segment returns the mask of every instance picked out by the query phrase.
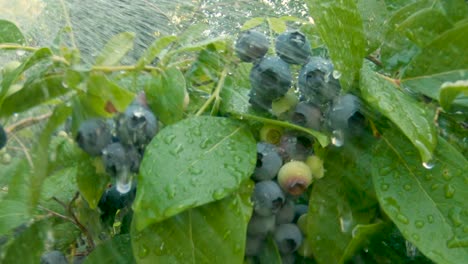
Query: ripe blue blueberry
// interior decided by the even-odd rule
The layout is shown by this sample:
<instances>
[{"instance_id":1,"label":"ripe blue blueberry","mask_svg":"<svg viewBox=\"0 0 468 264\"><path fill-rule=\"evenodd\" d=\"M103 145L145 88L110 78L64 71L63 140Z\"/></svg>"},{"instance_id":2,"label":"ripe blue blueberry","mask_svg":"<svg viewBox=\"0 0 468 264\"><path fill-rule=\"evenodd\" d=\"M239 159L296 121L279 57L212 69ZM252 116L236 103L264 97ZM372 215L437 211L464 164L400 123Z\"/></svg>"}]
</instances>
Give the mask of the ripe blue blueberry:
<instances>
[{"instance_id":1,"label":"ripe blue blueberry","mask_svg":"<svg viewBox=\"0 0 468 264\"><path fill-rule=\"evenodd\" d=\"M132 188L129 192L123 194L118 191L115 185L109 188L104 192L99 201L98 206L101 212L101 218L104 223L111 225L114 221L115 215L118 210L127 207L131 206L135 198L136 194L136 185L133 183Z\"/></svg>"},{"instance_id":2,"label":"ripe blue blueberry","mask_svg":"<svg viewBox=\"0 0 468 264\"><path fill-rule=\"evenodd\" d=\"M60 251L55 250L53 251L47 252L42 255L40 261L41 264L68 264L68 262L64 254Z\"/></svg>"},{"instance_id":3,"label":"ripe blue blueberry","mask_svg":"<svg viewBox=\"0 0 468 264\"><path fill-rule=\"evenodd\" d=\"M254 213L251 218L248 224L247 230L247 234L251 236L255 236L266 237L268 234L273 232L275 228L275 215L263 216Z\"/></svg>"},{"instance_id":4,"label":"ripe blue blueberry","mask_svg":"<svg viewBox=\"0 0 468 264\"><path fill-rule=\"evenodd\" d=\"M128 145L133 145L139 148L144 148L152 139L158 131L158 123L156 118L154 114L147 108L139 104L131 104L117 119L117 133L118 137L123 144Z\"/></svg>"},{"instance_id":5,"label":"ripe blue blueberry","mask_svg":"<svg viewBox=\"0 0 468 264\"><path fill-rule=\"evenodd\" d=\"M342 96L338 97L334 100L331 108L328 114L328 118L329 126L334 130L339 129L343 130L348 128L348 121L355 113L359 111L360 107L360 103L359 98L351 94L347 94Z\"/></svg>"},{"instance_id":6,"label":"ripe blue blueberry","mask_svg":"<svg viewBox=\"0 0 468 264\"><path fill-rule=\"evenodd\" d=\"M303 66L299 74L298 85L301 92L305 99L320 105L325 104L330 102L338 95L341 88L338 79L333 78L333 66L330 60L320 57L311 57L308 63Z\"/></svg>"},{"instance_id":7,"label":"ripe blue blueberry","mask_svg":"<svg viewBox=\"0 0 468 264\"><path fill-rule=\"evenodd\" d=\"M264 245L265 241L263 237L253 236L247 236L246 240L245 255L248 256L255 256L259 255L259 254L262 249Z\"/></svg>"},{"instance_id":8,"label":"ripe blue blueberry","mask_svg":"<svg viewBox=\"0 0 468 264\"><path fill-rule=\"evenodd\" d=\"M257 142L257 160L256 167L254 173L252 177L255 181L270 180L274 178L282 165L282 160L279 154L276 146L269 143L263 142Z\"/></svg>"},{"instance_id":9,"label":"ripe blue blueberry","mask_svg":"<svg viewBox=\"0 0 468 264\"><path fill-rule=\"evenodd\" d=\"M276 215L276 225L284 224L293 222L295 214L295 205L293 200L288 199L283 206L278 212Z\"/></svg>"},{"instance_id":10,"label":"ripe blue blueberry","mask_svg":"<svg viewBox=\"0 0 468 264\"><path fill-rule=\"evenodd\" d=\"M277 244L279 251L283 254L287 254L292 253L297 250L302 243L303 239L303 235L297 225L289 223L287 224L282 224L277 227L274 234L274 238Z\"/></svg>"},{"instance_id":11,"label":"ripe blue blueberry","mask_svg":"<svg viewBox=\"0 0 468 264\"><path fill-rule=\"evenodd\" d=\"M323 117L322 118L322 113L320 107L310 102L299 102L296 106L291 118L293 123L304 127L309 128L316 130L320 130Z\"/></svg>"},{"instance_id":12,"label":"ripe blue blueberry","mask_svg":"<svg viewBox=\"0 0 468 264\"><path fill-rule=\"evenodd\" d=\"M235 45L235 51L237 55L242 61L247 62L251 62L264 56L268 50L269 44L267 37L263 34L259 32L253 30L249 30L244 32L240 33Z\"/></svg>"},{"instance_id":13,"label":"ripe blue blueberry","mask_svg":"<svg viewBox=\"0 0 468 264\"><path fill-rule=\"evenodd\" d=\"M268 179L267 181L262 181L255 184L254 191L252 195L252 201L254 205L254 209L255 213L261 216L269 216L276 213L280 210L284 203L285 199L284 195L281 189L277 183Z\"/></svg>"},{"instance_id":14,"label":"ripe blue blueberry","mask_svg":"<svg viewBox=\"0 0 468 264\"><path fill-rule=\"evenodd\" d=\"M79 147L92 156L97 156L101 155L102 150L112 141L112 137L111 128L108 121L104 119L93 118L86 120L80 124L76 138L76 141Z\"/></svg>"},{"instance_id":15,"label":"ripe blue blueberry","mask_svg":"<svg viewBox=\"0 0 468 264\"><path fill-rule=\"evenodd\" d=\"M6 145L7 141L7 136L6 132L1 124L0 125L0 149L1 149Z\"/></svg>"},{"instance_id":16,"label":"ripe blue blueberry","mask_svg":"<svg viewBox=\"0 0 468 264\"><path fill-rule=\"evenodd\" d=\"M286 133L281 137L279 145L279 152L283 159L283 161L295 160L299 160L303 161L313 152L312 147L313 141L309 138L305 136L290 133Z\"/></svg>"},{"instance_id":17,"label":"ripe blue blueberry","mask_svg":"<svg viewBox=\"0 0 468 264\"><path fill-rule=\"evenodd\" d=\"M299 64L301 65L306 63L308 59L311 55L311 49L310 44L308 40L305 35L298 31L292 31L283 33L278 36L275 43L276 52L279 57L286 62L290 64Z\"/></svg>"},{"instance_id":18,"label":"ripe blue blueberry","mask_svg":"<svg viewBox=\"0 0 468 264\"><path fill-rule=\"evenodd\" d=\"M253 92L262 98L272 101L280 98L286 94L290 87L292 82L292 77L289 65L278 57L265 57L260 61L251 69L250 76L250 81Z\"/></svg>"}]
</instances>

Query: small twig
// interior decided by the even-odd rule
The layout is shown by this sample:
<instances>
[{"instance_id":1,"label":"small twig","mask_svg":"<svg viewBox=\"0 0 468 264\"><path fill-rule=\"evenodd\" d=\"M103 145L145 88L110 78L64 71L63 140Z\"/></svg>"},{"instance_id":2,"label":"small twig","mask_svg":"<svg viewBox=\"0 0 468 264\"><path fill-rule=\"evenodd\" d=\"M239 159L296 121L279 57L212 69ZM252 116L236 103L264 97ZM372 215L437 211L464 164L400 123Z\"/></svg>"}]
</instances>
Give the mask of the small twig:
<instances>
[{"instance_id":1,"label":"small twig","mask_svg":"<svg viewBox=\"0 0 468 264\"><path fill-rule=\"evenodd\" d=\"M94 66L90 69L93 71L109 72L124 71L132 71L137 69L137 66L135 65L122 65L118 66ZM162 72L162 69L158 67L150 66L144 66L143 70L147 71L151 71L155 70L161 72Z\"/></svg>"},{"instance_id":2,"label":"small twig","mask_svg":"<svg viewBox=\"0 0 468 264\"><path fill-rule=\"evenodd\" d=\"M31 168L34 168L34 164L27 148L26 147L18 137L14 134L12 134L12 136L18 143L21 147L22 151L23 151L28 162Z\"/></svg>"},{"instance_id":3,"label":"small twig","mask_svg":"<svg viewBox=\"0 0 468 264\"><path fill-rule=\"evenodd\" d=\"M57 198L56 197L52 197L52 199L58 203L66 210L68 209L68 207L65 203L61 201Z\"/></svg>"},{"instance_id":4,"label":"small twig","mask_svg":"<svg viewBox=\"0 0 468 264\"><path fill-rule=\"evenodd\" d=\"M366 56L366 60L367 59L376 65L380 67L383 67L384 66L382 62L378 59L373 56L369 55L370 56Z\"/></svg>"},{"instance_id":5,"label":"small twig","mask_svg":"<svg viewBox=\"0 0 468 264\"><path fill-rule=\"evenodd\" d=\"M222 73L221 72L221 76L215 89L211 95L205 103L200 108L195 115L196 116L200 116L208 107L213 101L218 100L219 100L219 95L224 85L225 80L228 73L228 67L225 67Z\"/></svg>"},{"instance_id":6,"label":"small twig","mask_svg":"<svg viewBox=\"0 0 468 264\"><path fill-rule=\"evenodd\" d=\"M57 217L61 218L72 223L76 225L75 221L69 217L66 216L54 211L44 207L40 205L37 206L42 210L46 211L50 214Z\"/></svg>"},{"instance_id":7,"label":"small twig","mask_svg":"<svg viewBox=\"0 0 468 264\"><path fill-rule=\"evenodd\" d=\"M68 205L68 212L75 222L75 223L81 231L86 237L88 250L92 250L95 246L93 239L91 235L87 229L77 218L73 211L73 209L72 205L76 200L79 196L79 192L76 192L75 196L72 199Z\"/></svg>"},{"instance_id":8,"label":"small twig","mask_svg":"<svg viewBox=\"0 0 468 264\"><path fill-rule=\"evenodd\" d=\"M25 46L14 44L0 44L0 49L9 49L18 50L31 51L35 51L39 49L39 48L29 46Z\"/></svg>"},{"instance_id":9,"label":"small twig","mask_svg":"<svg viewBox=\"0 0 468 264\"><path fill-rule=\"evenodd\" d=\"M32 117L21 120L16 123L9 126L5 128L5 131L8 133L12 133L20 130L27 127L31 126L44 120L48 118L53 114L51 113L47 113L36 117Z\"/></svg>"}]
</instances>

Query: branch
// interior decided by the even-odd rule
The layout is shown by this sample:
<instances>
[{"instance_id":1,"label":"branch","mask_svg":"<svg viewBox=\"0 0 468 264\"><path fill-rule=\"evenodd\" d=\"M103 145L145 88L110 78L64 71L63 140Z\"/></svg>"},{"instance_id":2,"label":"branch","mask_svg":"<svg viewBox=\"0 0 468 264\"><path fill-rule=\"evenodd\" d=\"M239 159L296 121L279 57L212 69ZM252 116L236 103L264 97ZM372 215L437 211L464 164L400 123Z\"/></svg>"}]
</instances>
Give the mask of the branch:
<instances>
[{"instance_id":1,"label":"branch","mask_svg":"<svg viewBox=\"0 0 468 264\"><path fill-rule=\"evenodd\" d=\"M8 133L12 133L20 130L33 125L42 121L48 118L53 114L51 113L47 113L36 117L32 117L21 120L16 123L9 126L5 128L5 131Z\"/></svg>"}]
</instances>

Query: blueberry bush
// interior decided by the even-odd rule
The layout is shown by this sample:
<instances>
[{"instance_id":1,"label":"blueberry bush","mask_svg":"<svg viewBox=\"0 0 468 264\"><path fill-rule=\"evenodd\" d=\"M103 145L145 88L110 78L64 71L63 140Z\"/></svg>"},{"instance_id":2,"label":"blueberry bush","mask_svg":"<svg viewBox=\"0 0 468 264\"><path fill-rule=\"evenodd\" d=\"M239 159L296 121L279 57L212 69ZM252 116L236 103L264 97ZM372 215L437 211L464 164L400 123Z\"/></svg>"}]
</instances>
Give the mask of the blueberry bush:
<instances>
[{"instance_id":1,"label":"blueberry bush","mask_svg":"<svg viewBox=\"0 0 468 264\"><path fill-rule=\"evenodd\" d=\"M122 32L112 37L90 65L83 62L71 25L64 26L51 46L35 47L13 22L0 19L0 56L8 59L0 73L0 263L468 263L468 41L468 3L462 0L369 1L365 0L304 0L307 16L262 16L243 21L236 34L202 39L195 28L188 27L181 35L161 35L132 63L124 63L124 59L133 48L136 32Z\"/></svg>"}]
</instances>

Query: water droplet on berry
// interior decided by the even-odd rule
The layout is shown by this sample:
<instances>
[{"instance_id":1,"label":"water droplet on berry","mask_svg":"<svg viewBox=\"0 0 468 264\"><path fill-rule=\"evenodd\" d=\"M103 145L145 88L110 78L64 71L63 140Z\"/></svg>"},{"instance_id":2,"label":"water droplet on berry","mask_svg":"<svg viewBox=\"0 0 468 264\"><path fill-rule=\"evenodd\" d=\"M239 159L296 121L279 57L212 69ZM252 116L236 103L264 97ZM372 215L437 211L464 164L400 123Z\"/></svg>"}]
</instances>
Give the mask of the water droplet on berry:
<instances>
[{"instance_id":1,"label":"water droplet on berry","mask_svg":"<svg viewBox=\"0 0 468 264\"><path fill-rule=\"evenodd\" d=\"M338 79L340 78L342 74L341 73L340 71L334 70L332 73L333 78Z\"/></svg>"},{"instance_id":2,"label":"water droplet on berry","mask_svg":"<svg viewBox=\"0 0 468 264\"><path fill-rule=\"evenodd\" d=\"M331 141L334 146L339 147L343 146L344 144L344 134L342 130L335 130L332 132L332 136Z\"/></svg>"}]
</instances>

